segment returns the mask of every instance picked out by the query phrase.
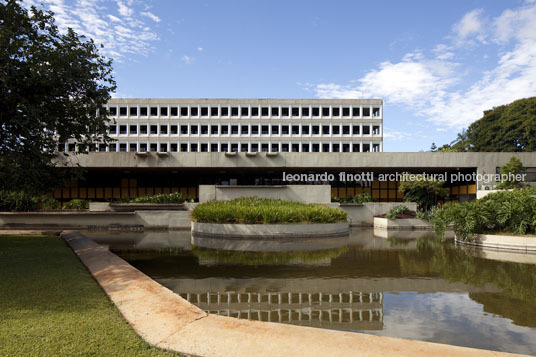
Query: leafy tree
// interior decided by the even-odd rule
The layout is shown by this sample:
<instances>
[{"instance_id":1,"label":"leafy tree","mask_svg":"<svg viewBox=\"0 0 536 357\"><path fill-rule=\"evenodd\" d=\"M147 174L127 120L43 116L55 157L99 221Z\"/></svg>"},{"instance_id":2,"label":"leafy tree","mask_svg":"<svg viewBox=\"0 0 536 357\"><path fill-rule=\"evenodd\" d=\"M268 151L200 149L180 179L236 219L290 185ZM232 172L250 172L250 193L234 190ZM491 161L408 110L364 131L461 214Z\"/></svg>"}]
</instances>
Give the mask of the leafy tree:
<instances>
[{"instance_id":1,"label":"leafy tree","mask_svg":"<svg viewBox=\"0 0 536 357\"><path fill-rule=\"evenodd\" d=\"M484 112L484 116L480 119L470 125L467 131L468 139L472 146L470 151L505 152L516 152L535 151L536 147L536 96L531 98L521 99L507 105L500 106Z\"/></svg>"},{"instance_id":2,"label":"leafy tree","mask_svg":"<svg viewBox=\"0 0 536 357\"><path fill-rule=\"evenodd\" d=\"M511 157L508 163L507 163L500 168L501 175L514 175L518 174L523 170L523 166L521 160L516 157ZM510 189L518 187L518 189L522 185L520 181L506 179L497 185L497 189Z\"/></svg>"},{"instance_id":3,"label":"leafy tree","mask_svg":"<svg viewBox=\"0 0 536 357\"><path fill-rule=\"evenodd\" d=\"M94 42L78 35L70 28L63 34L59 32L51 12L44 12L32 6L28 12L16 0L0 1L0 100L0 189L35 191L50 190L57 182L59 172L54 165L57 144L74 138L83 147L98 142L107 141L106 130L108 119L104 110L100 110L110 98L110 94L116 87L112 75L111 61L100 55Z\"/></svg>"},{"instance_id":4,"label":"leafy tree","mask_svg":"<svg viewBox=\"0 0 536 357\"><path fill-rule=\"evenodd\" d=\"M415 180L402 180L399 185L399 192L404 193L404 202L417 202L419 210L426 211L436 204L438 198L444 198L448 196L448 188L443 188L445 181L439 181L429 177L421 175L415 175L417 176Z\"/></svg>"}]
</instances>

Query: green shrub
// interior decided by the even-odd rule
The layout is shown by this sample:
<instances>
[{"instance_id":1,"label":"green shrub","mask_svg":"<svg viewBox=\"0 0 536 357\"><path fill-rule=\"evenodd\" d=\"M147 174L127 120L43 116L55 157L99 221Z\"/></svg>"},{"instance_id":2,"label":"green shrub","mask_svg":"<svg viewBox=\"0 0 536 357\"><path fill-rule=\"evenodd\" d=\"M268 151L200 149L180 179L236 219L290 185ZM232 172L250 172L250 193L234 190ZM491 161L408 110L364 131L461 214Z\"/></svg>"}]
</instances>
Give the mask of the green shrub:
<instances>
[{"instance_id":1,"label":"green shrub","mask_svg":"<svg viewBox=\"0 0 536 357\"><path fill-rule=\"evenodd\" d=\"M447 227L451 224L458 238L465 241L474 240L475 235L490 232L501 232L519 234L534 234L536 230L536 188L526 188L524 189L515 189L511 191L501 191L490 194L481 199L463 203L447 203L435 213L432 220L434 231L442 238Z\"/></svg>"},{"instance_id":2,"label":"green shrub","mask_svg":"<svg viewBox=\"0 0 536 357\"><path fill-rule=\"evenodd\" d=\"M216 201L199 204L192 212L191 216L193 221L208 223L230 223L253 224L308 223L327 223L344 222L347 218L346 212L335 208L330 208L321 204L308 204L299 202L285 201L277 199L266 199L254 197L247 197L245 198L240 198L229 201Z\"/></svg>"},{"instance_id":3,"label":"green shrub","mask_svg":"<svg viewBox=\"0 0 536 357\"><path fill-rule=\"evenodd\" d=\"M386 216L386 218L392 220L397 219L399 215L410 214L413 212L407 207L403 205L399 205L392 208Z\"/></svg>"},{"instance_id":4,"label":"green shrub","mask_svg":"<svg viewBox=\"0 0 536 357\"><path fill-rule=\"evenodd\" d=\"M67 202L63 205L63 209L83 210L88 209L89 207L89 202L88 200L78 199L74 199Z\"/></svg>"},{"instance_id":5,"label":"green shrub","mask_svg":"<svg viewBox=\"0 0 536 357\"><path fill-rule=\"evenodd\" d=\"M54 198L50 196L42 196L40 200L40 208L45 210L58 209L59 207L59 201Z\"/></svg>"},{"instance_id":6,"label":"green shrub","mask_svg":"<svg viewBox=\"0 0 536 357\"><path fill-rule=\"evenodd\" d=\"M506 176L519 174L523 170L523 166L521 160L516 157L512 156L507 164L503 165L500 169L501 175L506 175ZM497 189L501 190L502 189L507 189L518 188L522 186L521 182L513 180L508 180L508 179L501 182L497 185Z\"/></svg>"},{"instance_id":7,"label":"green shrub","mask_svg":"<svg viewBox=\"0 0 536 357\"><path fill-rule=\"evenodd\" d=\"M449 192L448 188L443 188L444 181L439 181L427 176L420 175L416 175L416 180L403 180L400 182L398 191L404 194L404 202L416 202L420 210L426 211L436 204L438 198L444 198L448 196Z\"/></svg>"},{"instance_id":8,"label":"green shrub","mask_svg":"<svg viewBox=\"0 0 536 357\"><path fill-rule=\"evenodd\" d=\"M17 192L15 191L10 191L0 190L0 211L33 211L39 209L40 200L33 195L22 191Z\"/></svg>"},{"instance_id":9,"label":"green shrub","mask_svg":"<svg viewBox=\"0 0 536 357\"><path fill-rule=\"evenodd\" d=\"M364 191L363 193L353 196L353 197L349 195L345 198L333 197L331 202L348 203L361 204L369 202L372 202L372 198L369 192L368 191Z\"/></svg>"},{"instance_id":10,"label":"green shrub","mask_svg":"<svg viewBox=\"0 0 536 357\"><path fill-rule=\"evenodd\" d=\"M184 203L186 199L182 195L181 193L176 192L169 194L160 194L149 196L144 196L133 199L128 202L134 203Z\"/></svg>"}]
</instances>

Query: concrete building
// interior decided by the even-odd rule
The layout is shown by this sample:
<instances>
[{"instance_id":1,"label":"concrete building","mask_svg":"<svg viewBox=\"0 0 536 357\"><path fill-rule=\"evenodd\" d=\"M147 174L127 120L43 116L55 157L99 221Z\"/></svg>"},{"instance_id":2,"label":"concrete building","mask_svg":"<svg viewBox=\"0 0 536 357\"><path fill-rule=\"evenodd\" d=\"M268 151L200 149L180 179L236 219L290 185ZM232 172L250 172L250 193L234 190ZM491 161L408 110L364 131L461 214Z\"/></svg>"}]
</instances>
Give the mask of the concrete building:
<instances>
[{"instance_id":1,"label":"concrete building","mask_svg":"<svg viewBox=\"0 0 536 357\"><path fill-rule=\"evenodd\" d=\"M382 122L383 108L383 100L375 99L327 100L313 99L309 100L279 99L113 99L108 103L107 108L113 121L109 126L109 135L117 141L108 145L103 144L91 150L102 152L282 152L383 152L382 140L383 136ZM75 141L59 145L59 151L75 152L77 148Z\"/></svg>"}]
</instances>

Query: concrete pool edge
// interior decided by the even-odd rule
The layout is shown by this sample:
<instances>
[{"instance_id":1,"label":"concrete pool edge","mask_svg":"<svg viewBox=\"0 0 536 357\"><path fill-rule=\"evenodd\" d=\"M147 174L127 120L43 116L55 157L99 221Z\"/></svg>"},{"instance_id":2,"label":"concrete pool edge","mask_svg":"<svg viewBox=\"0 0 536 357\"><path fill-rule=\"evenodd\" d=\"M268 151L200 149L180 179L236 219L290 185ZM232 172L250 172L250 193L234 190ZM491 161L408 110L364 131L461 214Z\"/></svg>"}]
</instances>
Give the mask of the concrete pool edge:
<instances>
[{"instance_id":1,"label":"concrete pool edge","mask_svg":"<svg viewBox=\"0 0 536 357\"><path fill-rule=\"evenodd\" d=\"M514 355L500 352L395 338L266 322L242 320L208 314L150 278L117 256L78 232L74 231L63 231L61 236L73 250L133 329L147 342L158 347L192 355L205 356L249 356L253 355L264 356L292 355L297 356L369 356L388 355L407 356L411 355L470 356L474 355L497 356Z\"/></svg>"}]
</instances>

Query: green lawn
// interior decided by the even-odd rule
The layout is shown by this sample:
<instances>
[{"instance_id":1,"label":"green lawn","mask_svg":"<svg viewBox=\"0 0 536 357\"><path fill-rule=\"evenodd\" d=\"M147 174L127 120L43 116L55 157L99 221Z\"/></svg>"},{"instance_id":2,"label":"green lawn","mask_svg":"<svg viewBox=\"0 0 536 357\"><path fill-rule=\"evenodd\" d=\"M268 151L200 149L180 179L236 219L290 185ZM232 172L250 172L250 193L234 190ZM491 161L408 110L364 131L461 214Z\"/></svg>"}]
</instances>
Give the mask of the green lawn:
<instances>
[{"instance_id":1,"label":"green lawn","mask_svg":"<svg viewBox=\"0 0 536 357\"><path fill-rule=\"evenodd\" d=\"M141 355L145 356L178 355L173 353L152 347L141 339L128 325L76 256L60 237L44 236L14 236L0 235L0 356L38 355L42 356L75 355L96 356L107 355L122 356Z\"/></svg>"}]
</instances>

